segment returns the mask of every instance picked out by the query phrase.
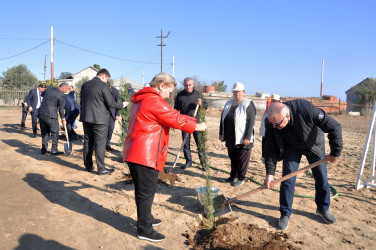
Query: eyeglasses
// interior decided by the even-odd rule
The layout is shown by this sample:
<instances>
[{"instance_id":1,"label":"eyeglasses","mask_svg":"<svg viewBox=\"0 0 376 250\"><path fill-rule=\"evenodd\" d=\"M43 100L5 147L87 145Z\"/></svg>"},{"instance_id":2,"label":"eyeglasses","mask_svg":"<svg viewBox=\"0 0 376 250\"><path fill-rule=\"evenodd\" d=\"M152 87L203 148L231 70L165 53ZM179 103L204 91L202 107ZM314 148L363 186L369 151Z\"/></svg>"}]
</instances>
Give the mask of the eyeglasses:
<instances>
[{"instance_id":1,"label":"eyeglasses","mask_svg":"<svg viewBox=\"0 0 376 250\"><path fill-rule=\"evenodd\" d=\"M274 127L280 127L284 120L287 116L287 113L282 120L280 120L282 121L278 123L274 123L273 126Z\"/></svg>"}]
</instances>

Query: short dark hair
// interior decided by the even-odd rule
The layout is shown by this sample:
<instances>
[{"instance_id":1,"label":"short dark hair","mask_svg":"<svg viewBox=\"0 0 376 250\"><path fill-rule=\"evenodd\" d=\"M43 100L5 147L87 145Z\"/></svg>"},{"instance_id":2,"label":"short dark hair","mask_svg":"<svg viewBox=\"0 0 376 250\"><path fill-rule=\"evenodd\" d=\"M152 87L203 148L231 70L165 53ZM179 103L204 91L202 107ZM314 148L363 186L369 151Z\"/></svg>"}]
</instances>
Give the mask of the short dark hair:
<instances>
[{"instance_id":1,"label":"short dark hair","mask_svg":"<svg viewBox=\"0 0 376 250\"><path fill-rule=\"evenodd\" d=\"M96 76L106 75L108 78L111 78L111 76L108 70L104 68L103 68L98 71Z\"/></svg>"},{"instance_id":2,"label":"short dark hair","mask_svg":"<svg viewBox=\"0 0 376 250\"><path fill-rule=\"evenodd\" d=\"M45 88L47 88L47 85L45 83L41 83L38 87Z\"/></svg>"}]
</instances>

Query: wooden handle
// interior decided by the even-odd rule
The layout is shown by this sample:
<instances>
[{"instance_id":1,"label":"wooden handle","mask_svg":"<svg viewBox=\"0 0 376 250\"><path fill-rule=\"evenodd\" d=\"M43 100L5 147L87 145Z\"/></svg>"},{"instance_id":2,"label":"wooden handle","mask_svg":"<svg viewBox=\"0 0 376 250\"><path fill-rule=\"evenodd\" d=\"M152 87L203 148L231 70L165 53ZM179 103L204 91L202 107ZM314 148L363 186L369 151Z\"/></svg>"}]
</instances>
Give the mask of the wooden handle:
<instances>
[{"instance_id":1,"label":"wooden handle","mask_svg":"<svg viewBox=\"0 0 376 250\"><path fill-rule=\"evenodd\" d=\"M273 186L281 182L297 175L308 170L324 163L328 161L326 158L324 158L305 167L287 175L283 176L283 177L271 182L271 186ZM263 186L258 187L260 188L255 189L240 195L234 198L228 200L226 203L230 203L235 201L236 200L240 199L258 192L262 190L267 189Z\"/></svg>"}]
</instances>

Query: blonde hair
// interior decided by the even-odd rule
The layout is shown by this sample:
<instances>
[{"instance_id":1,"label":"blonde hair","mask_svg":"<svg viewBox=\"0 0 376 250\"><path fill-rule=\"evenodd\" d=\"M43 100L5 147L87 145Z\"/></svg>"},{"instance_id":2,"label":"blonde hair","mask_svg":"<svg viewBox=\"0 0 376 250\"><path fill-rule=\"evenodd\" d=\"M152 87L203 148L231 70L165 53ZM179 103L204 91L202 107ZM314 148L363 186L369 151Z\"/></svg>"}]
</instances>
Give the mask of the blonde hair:
<instances>
[{"instance_id":1,"label":"blonde hair","mask_svg":"<svg viewBox=\"0 0 376 250\"><path fill-rule=\"evenodd\" d=\"M177 85L174 78L170 75L166 73L160 73L156 75L155 75L149 85L150 85L150 87L154 88L158 87L161 83L163 83L168 86L172 86L173 85L175 87Z\"/></svg>"}]
</instances>

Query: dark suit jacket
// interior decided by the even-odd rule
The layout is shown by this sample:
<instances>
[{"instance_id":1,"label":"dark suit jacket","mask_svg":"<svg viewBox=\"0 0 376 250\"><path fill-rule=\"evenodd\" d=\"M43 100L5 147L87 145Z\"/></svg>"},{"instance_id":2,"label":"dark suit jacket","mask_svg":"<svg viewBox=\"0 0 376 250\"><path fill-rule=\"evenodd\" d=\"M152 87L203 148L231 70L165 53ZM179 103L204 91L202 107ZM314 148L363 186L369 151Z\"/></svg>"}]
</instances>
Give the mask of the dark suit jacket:
<instances>
[{"instance_id":1,"label":"dark suit jacket","mask_svg":"<svg viewBox=\"0 0 376 250\"><path fill-rule=\"evenodd\" d=\"M111 93L113 100L117 102L121 101L121 102L123 101L121 97L120 96L119 92L115 87L111 87ZM116 116L120 116L119 110L115 108L110 107L110 113L111 117L115 120Z\"/></svg>"},{"instance_id":2,"label":"dark suit jacket","mask_svg":"<svg viewBox=\"0 0 376 250\"><path fill-rule=\"evenodd\" d=\"M102 82L98 77L94 77L93 79L83 84L81 88L80 97L80 107L81 105L80 120L82 122L87 122L97 124L104 124L108 125L110 116L110 107L118 109L123 109L123 103L114 101L111 95L109 84Z\"/></svg>"},{"instance_id":3,"label":"dark suit jacket","mask_svg":"<svg viewBox=\"0 0 376 250\"><path fill-rule=\"evenodd\" d=\"M36 109L36 107L38 103L38 97L37 88L33 89L31 89L27 97L26 101L28 105L28 107L32 107L33 111L37 110ZM42 98L44 96L44 92L42 92L41 94Z\"/></svg>"},{"instance_id":4,"label":"dark suit jacket","mask_svg":"<svg viewBox=\"0 0 376 250\"><path fill-rule=\"evenodd\" d=\"M64 104L65 96L64 94L59 88L55 87L49 87L45 90L42 103L39 109L39 115L54 119L58 119L58 110L59 108L59 113L62 120L65 116L64 115Z\"/></svg>"},{"instance_id":5,"label":"dark suit jacket","mask_svg":"<svg viewBox=\"0 0 376 250\"><path fill-rule=\"evenodd\" d=\"M69 95L65 95L64 107L65 111L65 116L67 120L68 118L68 116L73 113L77 113L78 114L80 110L80 107L72 96L68 94Z\"/></svg>"}]
</instances>

